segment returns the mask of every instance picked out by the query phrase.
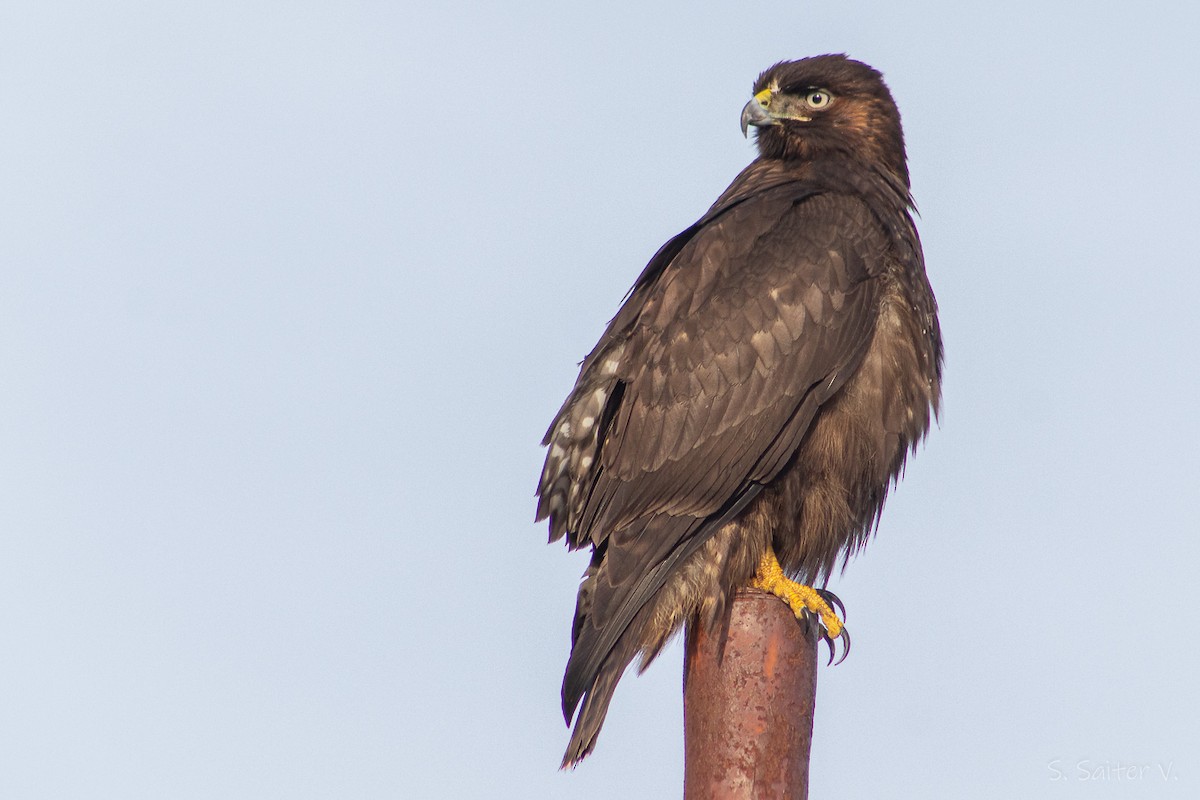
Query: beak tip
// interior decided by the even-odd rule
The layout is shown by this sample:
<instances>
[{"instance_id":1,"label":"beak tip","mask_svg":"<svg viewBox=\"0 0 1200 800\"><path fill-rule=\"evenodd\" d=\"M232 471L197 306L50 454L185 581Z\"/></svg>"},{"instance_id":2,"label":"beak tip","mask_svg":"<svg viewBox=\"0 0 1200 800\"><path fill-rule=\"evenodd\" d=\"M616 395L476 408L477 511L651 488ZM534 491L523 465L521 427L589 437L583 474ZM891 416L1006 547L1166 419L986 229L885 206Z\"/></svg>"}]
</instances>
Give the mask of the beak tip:
<instances>
[{"instance_id":1,"label":"beak tip","mask_svg":"<svg viewBox=\"0 0 1200 800\"><path fill-rule=\"evenodd\" d=\"M775 124L775 121L761 104L757 98L753 98L743 108L740 120L740 124L744 137L748 138L748 130L751 125L758 127Z\"/></svg>"}]
</instances>

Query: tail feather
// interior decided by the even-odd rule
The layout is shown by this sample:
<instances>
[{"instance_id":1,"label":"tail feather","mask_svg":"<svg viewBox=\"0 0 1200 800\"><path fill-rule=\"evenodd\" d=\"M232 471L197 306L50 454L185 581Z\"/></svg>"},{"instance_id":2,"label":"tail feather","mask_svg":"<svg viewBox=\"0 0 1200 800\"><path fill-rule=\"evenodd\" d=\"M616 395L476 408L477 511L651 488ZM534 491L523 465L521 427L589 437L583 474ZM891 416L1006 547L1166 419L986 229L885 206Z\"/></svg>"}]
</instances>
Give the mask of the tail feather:
<instances>
[{"instance_id":1,"label":"tail feather","mask_svg":"<svg viewBox=\"0 0 1200 800\"><path fill-rule=\"evenodd\" d=\"M631 637L628 630L602 665L594 680L584 693L581 707L576 717L572 734L561 765L563 769L574 767L594 749L597 737L605 719L616 685L627 667L639 650L637 637Z\"/></svg>"},{"instance_id":2,"label":"tail feather","mask_svg":"<svg viewBox=\"0 0 1200 800\"><path fill-rule=\"evenodd\" d=\"M593 558L581 581L572 633L572 647L562 687L563 713L569 724L576 708L581 704L562 766L573 766L592 751L617 683L638 652L644 652L642 668L650 663L675 630L650 631L659 593L672 575L720 529L744 509L762 490L762 484L749 484L718 513L704 519L668 517L664 515L643 518L621 531L621 541L633 544L669 544L663 550L637 553L632 571L628 567L630 553L616 560L618 576L612 576L614 537L610 537L593 551ZM725 610L719 602L703 622L709 626L725 614ZM691 611L690 607L677 609L675 629Z\"/></svg>"}]
</instances>

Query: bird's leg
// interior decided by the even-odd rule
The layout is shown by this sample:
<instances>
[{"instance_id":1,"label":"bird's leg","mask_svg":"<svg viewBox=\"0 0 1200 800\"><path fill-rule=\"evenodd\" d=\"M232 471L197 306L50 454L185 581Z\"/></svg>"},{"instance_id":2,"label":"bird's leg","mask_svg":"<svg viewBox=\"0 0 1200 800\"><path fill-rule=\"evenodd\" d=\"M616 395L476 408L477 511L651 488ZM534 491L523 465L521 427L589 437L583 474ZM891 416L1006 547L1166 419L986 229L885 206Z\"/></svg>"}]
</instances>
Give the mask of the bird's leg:
<instances>
[{"instance_id":1,"label":"bird's leg","mask_svg":"<svg viewBox=\"0 0 1200 800\"><path fill-rule=\"evenodd\" d=\"M806 621L814 616L819 621L822 638L830 645L830 662L832 664L836 649L833 640L840 638L844 640L844 651L838 663L849 653L850 638L842 620L834 609L835 605L844 616L844 607L833 593L795 582L785 576L772 547L768 546L760 562L757 573L752 581L751 586L773 594L787 603L797 618Z\"/></svg>"}]
</instances>

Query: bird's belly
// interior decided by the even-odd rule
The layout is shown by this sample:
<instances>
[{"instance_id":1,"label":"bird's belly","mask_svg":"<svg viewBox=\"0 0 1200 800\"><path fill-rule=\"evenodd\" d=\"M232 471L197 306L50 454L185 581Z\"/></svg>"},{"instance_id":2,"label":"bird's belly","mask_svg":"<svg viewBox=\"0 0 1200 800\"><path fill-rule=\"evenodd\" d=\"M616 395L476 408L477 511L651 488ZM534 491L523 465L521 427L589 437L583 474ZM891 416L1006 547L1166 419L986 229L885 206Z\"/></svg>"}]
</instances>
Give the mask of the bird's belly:
<instances>
[{"instance_id":1,"label":"bird's belly","mask_svg":"<svg viewBox=\"0 0 1200 800\"><path fill-rule=\"evenodd\" d=\"M923 355L928 349L911 305L896 291L885 298L872 340L858 369L841 390L821 407L790 468L772 485L764 502L775 504L773 543L784 570L809 583L823 583L841 559L847 558L863 546L876 525L889 487L902 471L907 455L929 428L932 403L937 396L936 373Z\"/></svg>"}]
</instances>

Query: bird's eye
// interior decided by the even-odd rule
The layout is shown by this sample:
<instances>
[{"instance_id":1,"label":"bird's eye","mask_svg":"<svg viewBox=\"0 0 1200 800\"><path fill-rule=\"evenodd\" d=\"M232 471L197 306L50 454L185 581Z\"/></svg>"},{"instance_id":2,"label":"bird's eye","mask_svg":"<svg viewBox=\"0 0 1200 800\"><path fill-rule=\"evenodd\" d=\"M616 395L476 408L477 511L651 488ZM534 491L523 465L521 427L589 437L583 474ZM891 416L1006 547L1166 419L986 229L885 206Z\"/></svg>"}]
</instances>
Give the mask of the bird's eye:
<instances>
[{"instance_id":1,"label":"bird's eye","mask_svg":"<svg viewBox=\"0 0 1200 800\"><path fill-rule=\"evenodd\" d=\"M821 89L815 89L807 93L804 98L807 105L814 109L820 109L826 107L831 101L832 97L829 92Z\"/></svg>"}]
</instances>

